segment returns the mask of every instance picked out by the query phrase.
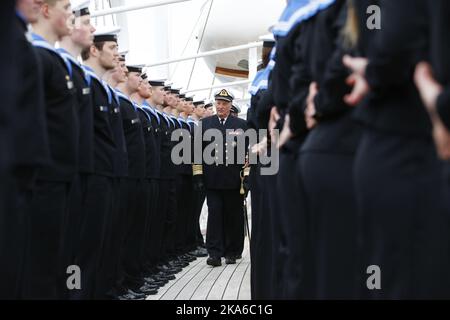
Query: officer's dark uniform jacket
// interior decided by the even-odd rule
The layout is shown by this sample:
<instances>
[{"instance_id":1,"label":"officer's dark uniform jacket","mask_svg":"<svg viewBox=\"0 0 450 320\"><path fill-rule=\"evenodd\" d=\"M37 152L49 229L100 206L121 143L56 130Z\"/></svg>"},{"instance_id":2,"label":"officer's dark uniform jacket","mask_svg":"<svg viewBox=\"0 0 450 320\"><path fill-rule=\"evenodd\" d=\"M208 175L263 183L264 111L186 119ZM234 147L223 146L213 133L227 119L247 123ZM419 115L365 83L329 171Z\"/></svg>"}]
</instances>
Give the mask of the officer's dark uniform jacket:
<instances>
[{"instance_id":1,"label":"officer's dark uniform jacket","mask_svg":"<svg viewBox=\"0 0 450 320\"><path fill-rule=\"evenodd\" d=\"M97 77L91 68L84 66L85 71L89 77L93 104L94 116L94 169L96 174L109 177L114 177L115 159L117 148L114 137L114 132L111 124L110 113L113 101L113 97L107 85Z\"/></svg>"},{"instance_id":2,"label":"officer's dark uniform jacket","mask_svg":"<svg viewBox=\"0 0 450 320\"><path fill-rule=\"evenodd\" d=\"M40 36L33 34L33 44L40 59L43 71L45 89L45 99L46 103L45 107L50 148L51 164L40 171L38 179L48 181L71 182L77 170L78 154L78 116L76 112L76 90L71 78L72 72L70 64L47 42Z\"/></svg>"},{"instance_id":3,"label":"officer's dark uniform jacket","mask_svg":"<svg viewBox=\"0 0 450 320\"><path fill-rule=\"evenodd\" d=\"M77 107L77 112L78 114L80 127L78 140L79 144L79 162L78 167L80 172L85 173L94 173L94 116L90 84L90 80L82 67L77 60L70 55L66 50L60 48L58 50L63 57L72 65L72 78L76 89Z\"/></svg>"},{"instance_id":4,"label":"officer's dark uniform jacket","mask_svg":"<svg viewBox=\"0 0 450 320\"><path fill-rule=\"evenodd\" d=\"M123 178L128 176L128 156L126 143L124 134L123 123L122 115L120 107L120 101L116 91L108 85L108 87L113 97L110 112L110 116L111 126L113 131L116 148L115 164L114 169L114 173L116 177Z\"/></svg>"},{"instance_id":5,"label":"officer's dark uniform jacket","mask_svg":"<svg viewBox=\"0 0 450 320\"><path fill-rule=\"evenodd\" d=\"M120 101L120 106L122 113L123 127L127 146L128 156L128 177L134 179L144 179L146 175L145 168L146 159L145 158L145 148L144 135L140 118L136 107L132 101L119 91L118 94Z\"/></svg>"},{"instance_id":6,"label":"officer's dark uniform jacket","mask_svg":"<svg viewBox=\"0 0 450 320\"><path fill-rule=\"evenodd\" d=\"M206 130L213 129L217 129L221 131L223 135L223 143L224 143L222 152L223 158L222 164L215 164L209 165L203 162L203 178L206 189L217 190L227 190L240 189L241 185L240 174L244 164L236 164L238 147L234 147L235 151L235 164L226 165L227 161L226 149L229 143L233 143L231 139L227 142L226 136L232 137L233 135L228 132L227 134L226 130L231 130L231 132L236 132L236 130L246 131L248 127L246 121L235 117L229 116L224 126L221 125L219 118L215 115L202 120L202 134L204 135ZM213 154L215 158L220 157L219 146L216 141L210 142L203 142L203 150L211 143L217 145ZM245 152L247 152L248 141L246 143ZM236 142L236 136L232 139Z\"/></svg>"},{"instance_id":7,"label":"officer's dark uniform jacket","mask_svg":"<svg viewBox=\"0 0 450 320\"><path fill-rule=\"evenodd\" d=\"M295 62L290 82L293 92L290 104L290 110L298 109L295 114L303 118L303 114L306 107L306 99L308 95L310 82L315 81L318 85L318 93L315 98L316 117L318 124L310 134L302 147L302 151L313 152L321 152L325 151L335 153L354 154L360 138L360 131L358 125L353 122L353 109L344 103L344 96L352 90L345 82L349 73L341 61L346 51L341 44L340 35L346 21L347 15L346 1L338 0L329 7L319 12L315 16L300 24L301 32L295 43Z\"/></svg>"}]
</instances>

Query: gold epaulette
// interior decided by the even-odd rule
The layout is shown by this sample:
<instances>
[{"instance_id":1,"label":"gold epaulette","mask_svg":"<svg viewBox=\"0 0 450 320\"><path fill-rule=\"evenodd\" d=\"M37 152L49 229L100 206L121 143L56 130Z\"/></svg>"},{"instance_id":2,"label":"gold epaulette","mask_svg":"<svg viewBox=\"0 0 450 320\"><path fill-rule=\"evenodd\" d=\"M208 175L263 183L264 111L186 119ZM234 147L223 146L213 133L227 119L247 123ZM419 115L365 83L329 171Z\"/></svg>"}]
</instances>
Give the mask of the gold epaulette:
<instances>
[{"instance_id":1,"label":"gold epaulette","mask_svg":"<svg viewBox=\"0 0 450 320\"><path fill-rule=\"evenodd\" d=\"M202 175L203 175L203 166L201 165L194 165L192 166L193 168L193 176Z\"/></svg>"}]
</instances>

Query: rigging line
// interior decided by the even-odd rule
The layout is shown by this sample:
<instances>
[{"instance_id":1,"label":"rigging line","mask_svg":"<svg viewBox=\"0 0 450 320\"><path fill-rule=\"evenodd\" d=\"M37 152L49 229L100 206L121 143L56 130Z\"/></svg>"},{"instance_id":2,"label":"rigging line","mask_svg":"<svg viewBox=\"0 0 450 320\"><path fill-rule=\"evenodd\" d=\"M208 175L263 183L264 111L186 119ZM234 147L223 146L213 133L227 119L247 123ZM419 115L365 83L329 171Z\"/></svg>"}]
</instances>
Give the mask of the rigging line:
<instances>
[{"instance_id":1,"label":"rigging line","mask_svg":"<svg viewBox=\"0 0 450 320\"><path fill-rule=\"evenodd\" d=\"M103 26L106 26L106 18L107 17L103 16ZM105 4L104 0L101 1L102 5L102 9L104 10L105 8Z\"/></svg>"},{"instance_id":2,"label":"rigging line","mask_svg":"<svg viewBox=\"0 0 450 320\"><path fill-rule=\"evenodd\" d=\"M116 15L111 15L112 20L113 24L113 26L116 26L117 25L115 19ZM109 6L111 8L113 8L112 4L112 0L108 0Z\"/></svg>"},{"instance_id":3,"label":"rigging line","mask_svg":"<svg viewBox=\"0 0 450 320\"><path fill-rule=\"evenodd\" d=\"M181 56L184 56L184 52L185 53L195 31L203 15L205 8L205 4L212 0L206 0L203 6L202 7L200 14L195 24L195 25L190 34L183 50ZM176 63L174 70L171 74L170 79L173 79L178 69L180 62Z\"/></svg>"},{"instance_id":4,"label":"rigging line","mask_svg":"<svg viewBox=\"0 0 450 320\"><path fill-rule=\"evenodd\" d=\"M214 72L213 76L213 80L211 86L211 87L215 85L214 84L216 79L216 75ZM213 89L211 88L209 92L208 99L210 100L212 99L211 95L212 97L212 93Z\"/></svg>"},{"instance_id":5,"label":"rigging line","mask_svg":"<svg viewBox=\"0 0 450 320\"><path fill-rule=\"evenodd\" d=\"M202 45L204 36L207 28L214 1L215 0L211 0L211 3L206 20L199 43L199 45L197 51L197 55L200 51L201 45ZM187 86L187 90L189 90L193 75L197 61L197 57L194 61L192 68Z\"/></svg>"}]
</instances>

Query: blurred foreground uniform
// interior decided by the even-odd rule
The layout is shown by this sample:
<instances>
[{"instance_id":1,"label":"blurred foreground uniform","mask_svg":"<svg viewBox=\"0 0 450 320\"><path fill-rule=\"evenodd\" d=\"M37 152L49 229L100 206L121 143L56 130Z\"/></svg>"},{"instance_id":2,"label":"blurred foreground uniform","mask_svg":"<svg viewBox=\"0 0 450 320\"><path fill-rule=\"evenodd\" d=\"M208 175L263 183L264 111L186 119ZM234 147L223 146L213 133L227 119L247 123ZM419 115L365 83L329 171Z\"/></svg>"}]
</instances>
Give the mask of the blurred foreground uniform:
<instances>
[{"instance_id":1,"label":"blurred foreground uniform","mask_svg":"<svg viewBox=\"0 0 450 320\"><path fill-rule=\"evenodd\" d=\"M382 269L382 290L369 291L363 287L364 296L385 299L428 299L449 297L449 225L448 194L442 180L443 164L438 160L431 134L431 123L413 82L413 68L419 61L426 60L429 53L429 38L427 32L429 25L426 16L428 1L419 0L411 1L380 1L383 25L377 42L372 47L368 41L365 48L369 61L366 72L366 77L372 90L366 102L357 108L357 117L364 125L364 134L356 158L354 173L359 210L362 220L362 240L363 266L377 265ZM366 6L360 6L358 13L359 17L365 17Z\"/></svg>"},{"instance_id":2,"label":"blurred foreground uniform","mask_svg":"<svg viewBox=\"0 0 450 320\"><path fill-rule=\"evenodd\" d=\"M337 0L329 2L319 10L313 9L312 16L302 24L302 36L297 40L295 49L297 53L298 61L295 65L291 82L295 88L292 101L293 108L299 108L299 114L302 118L307 103L306 98L310 91L310 82L316 82L318 92L314 98L316 126L312 129L302 146L300 160L298 164L303 180L310 220L312 248L313 252L314 288L313 297L319 299L348 299L355 298L355 280L357 252L356 217L356 203L353 188L353 163L360 136L360 129L352 118L354 109L344 103L344 96L349 93L351 88L345 84L349 73L342 62L345 51L341 34L347 20L347 10L346 1Z\"/></svg>"}]
</instances>

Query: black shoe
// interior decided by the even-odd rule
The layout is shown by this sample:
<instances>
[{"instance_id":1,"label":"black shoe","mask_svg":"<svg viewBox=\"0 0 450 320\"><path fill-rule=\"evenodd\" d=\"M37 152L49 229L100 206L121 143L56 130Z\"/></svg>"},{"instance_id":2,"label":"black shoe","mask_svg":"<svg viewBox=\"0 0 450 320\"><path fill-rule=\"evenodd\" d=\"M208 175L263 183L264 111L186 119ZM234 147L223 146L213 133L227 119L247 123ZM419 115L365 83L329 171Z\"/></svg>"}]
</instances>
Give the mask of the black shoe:
<instances>
[{"instance_id":1,"label":"black shoe","mask_svg":"<svg viewBox=\"0 0 450 320\"><path fill-rule=\"evenodd\" d=\"M205 250L206 251L200 250L196 250L192 252L189 253L192 255L198 258L207 257L208 255L207 251Z\"/></svg>"},{"instance_id":2,"label":"black shoe","mask_svg":"<svg viewBox=\"0 0 450 320\"><path fill-rule=\"evenodd\" d=\"M221 260L220 258L216 258L210 257L207 261L207 265L214 267L218 267L222 266Z\"/></svg>"},{"instance_id":3,"label":"black shoe","mask_svg":"<svg viewBox=\"0 0 450 320\"><path fill-rule=\"evenodd\" d=\"M144 298L138 298L134 295L127 293L126 294L119 296L118 295L115 299L117 300L124 301L141 301L146 299Z\"/></svg>"},{"instance_id":4,"label":"black shoe","mask_svg":"<svg viewBox=\"0 0 450 320\"><path fill-rule=\"evenodd\" d=\"M145 294L136 292L130 289L128 289L126 293L125 294L125 295L129 294L130 295L134 295L136 299L141 300L141 299L145 299L146 298Z\"/></svg>"},{"instance_id":5,"label":"black shoe","mask_svg":"<svg viewBox=\"0 0 450 320\"><path fill-rule=\"evenodd\" d=\"M154 278L144 278L144 280L147 285L159 287L159 288L164 286L166 283L162 281L158 281L153 279Z\"/></svg>"},{"instance_id":6,"label":"black shoe","mask_svg":"<svg viewBox=\"0 0 450 320\"><path fill-rule=\"evenodd\" d=\"M228 259L227 257L225 263L228 265L236 264L236 259L233 257L229 257Z\"/></svg>"},{"instance_id":7,"label":"black shoe","mask_svg":"<svg viewBox=\"0 0 450 320\"><path fill-rule=\"evenodd\" d=\"M158 291L156 288L148 286L149 285L145 285L140 288L139 287L139 292L141 292L145 295L147 296L151 295L155 295L159 292Z\"/></svg>"},{"instance_id":8,"label":"black shoe","mask_svg":"<svg viewBox=\"0 0 450 320\"><path fill-rule=\"evenodd\" d=\"M236 260L241 260L242 259L242 255L238 255L233 258Z\"/></svg>"}]
</instances>

